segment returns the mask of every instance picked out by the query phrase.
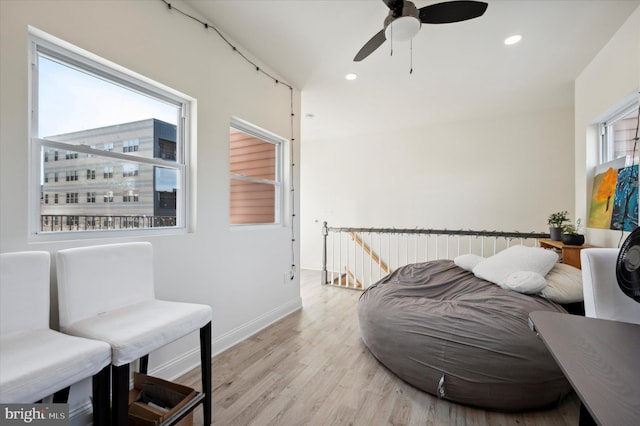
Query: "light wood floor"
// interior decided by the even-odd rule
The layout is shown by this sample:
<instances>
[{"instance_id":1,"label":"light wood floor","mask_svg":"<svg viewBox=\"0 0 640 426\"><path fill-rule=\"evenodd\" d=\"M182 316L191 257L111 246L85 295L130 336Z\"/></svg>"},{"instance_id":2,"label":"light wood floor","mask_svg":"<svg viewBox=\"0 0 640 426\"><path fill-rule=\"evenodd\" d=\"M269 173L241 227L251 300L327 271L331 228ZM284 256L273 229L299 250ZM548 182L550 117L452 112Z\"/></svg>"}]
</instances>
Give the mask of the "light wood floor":
<instances>
[{"instance_id":1,"label":"light wood floor","mask_svg":"<svg viewBox=\"0 0 640 426\"><path fill-rule=\"evenodd\" d=\"M420 391L405 383L383 367L370 353L359 337L356 309L359 291L329 287L320 285L319 272L302 270L301 275L301 290L303 309L286 317L275 324L217 356L212 360L213 382L213 420L215 425L286 425L488 425L546 426L553 425L578 425L579 400L574 394L568 395L556 409L514 414L507 414L468 407L442 400ZM176 381L200 389L199 367ZM202 407L195 412L194 425L202 425Z\"/></svg>"}]
</instances>

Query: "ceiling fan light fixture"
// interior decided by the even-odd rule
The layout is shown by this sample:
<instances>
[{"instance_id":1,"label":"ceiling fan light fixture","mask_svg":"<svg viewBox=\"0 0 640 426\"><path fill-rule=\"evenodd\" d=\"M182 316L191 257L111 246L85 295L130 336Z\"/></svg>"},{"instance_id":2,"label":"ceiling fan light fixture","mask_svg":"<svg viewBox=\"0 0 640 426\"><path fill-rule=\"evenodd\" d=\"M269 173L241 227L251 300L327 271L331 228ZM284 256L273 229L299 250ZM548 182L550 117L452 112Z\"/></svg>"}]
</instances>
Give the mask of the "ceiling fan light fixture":
<instances>
[{"instance_id":1,"label":"ceiling fan light fixture","mask_svg":"<svg viewBox=\"0 0 640 426\"><path fill-rule=\"evenodd\" d=\"M514 34L514 35L508 37L504 40L504 44L507 45L513 45L519 43L522 39L522 35L518 34Z\"/></svg>"},{"instance_id":2,"label":"ceiling fan light fixture","mask_svg":"<svg viewBox=\"0 0 640 426\"><path fill-rule=\"evenodd\" d=\"M411 16L404 16L395 19L385 28L385 37L394 41L407 41L413 39L419 31L421 27L421 23L418 18Z\"/></svg>"},{"instance_id":3,"label":"ceiling fan light fixture","mask_svg":"<svg viewBox=\"0 0 640 426\"><path fill-rule=\"evenodd\" d=\"M354 73L349 73L345 75L345 79L351 81L356 80L358 77L358 75Z\"/></svg>"},{"instance_id":4,"label":"ceiling fan light fixture","mask_svg":"<svg viewBox=\"0 0 640 426\"><path fill-rule=\"evenodd\" d=\"M412 40L418 32L423 24L444 24L464 21L482 16L489 5L485 1L465 0L452 0L431 4L418 9L411 0L382 0L390 10L383 23L383 28L367 41L354 57L354 62L360 62L381 46L385 41L390 40L391 44L397 41ZM393 54L393 44L390 52Z\"/></svg>"}]
</instances>

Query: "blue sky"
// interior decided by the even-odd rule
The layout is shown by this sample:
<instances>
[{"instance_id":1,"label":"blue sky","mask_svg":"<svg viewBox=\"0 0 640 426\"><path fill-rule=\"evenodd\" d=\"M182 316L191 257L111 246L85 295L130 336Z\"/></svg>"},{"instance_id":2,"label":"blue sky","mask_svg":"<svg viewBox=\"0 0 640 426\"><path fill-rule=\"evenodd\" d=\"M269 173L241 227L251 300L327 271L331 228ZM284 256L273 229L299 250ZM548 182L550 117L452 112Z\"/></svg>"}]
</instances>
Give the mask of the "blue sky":
<instances>
[{"instance_id":1,"label":"blue sky","mask_svg":"<svg viewBox=\"0 0 640 426\"><path fill-rule=\"evenodd\" d=\"M40 57L39 66L39 124L39 136L44 137L152 118L158 119L176 125L178 112L176 107L153 99L60 64L44 57Z\"/></svg>"}]
</instances>

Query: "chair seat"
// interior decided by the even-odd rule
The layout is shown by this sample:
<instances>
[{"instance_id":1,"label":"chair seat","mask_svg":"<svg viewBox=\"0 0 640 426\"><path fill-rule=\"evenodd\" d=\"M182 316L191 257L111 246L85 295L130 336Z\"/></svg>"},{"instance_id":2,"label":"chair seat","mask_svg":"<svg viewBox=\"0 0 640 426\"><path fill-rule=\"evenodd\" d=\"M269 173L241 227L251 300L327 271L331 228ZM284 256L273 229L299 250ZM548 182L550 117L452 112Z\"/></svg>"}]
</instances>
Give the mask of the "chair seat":
<instances>
[{"instance_id":1,"label":"chair seat","mask_svg":"<svg viewBox=\"0 0 640 426\"><path fill-rule=\"evenodd\" d=\"M111 363L111 352L108 343L66 335L50 329L42 329L8 335L0 337L0 403L33 403L57 391L94 375Z\"/></svg>"},{"instance_id":2,"label":"chair seat","mask_svg":"<svg viewBox=\"0 0 640 426\"><path fill-rule=\"evenodd\" d=\"M141 302L110 311L90 318L73 323L66 327L63 332L75 335L103 341L111 345L112 355L111 364L117 366L127 364L148 354L153 351L190 333L199 329L211 321L212 313L210 306L206 305L158 300L153 299Z\"/></svg>"}]
</instances>

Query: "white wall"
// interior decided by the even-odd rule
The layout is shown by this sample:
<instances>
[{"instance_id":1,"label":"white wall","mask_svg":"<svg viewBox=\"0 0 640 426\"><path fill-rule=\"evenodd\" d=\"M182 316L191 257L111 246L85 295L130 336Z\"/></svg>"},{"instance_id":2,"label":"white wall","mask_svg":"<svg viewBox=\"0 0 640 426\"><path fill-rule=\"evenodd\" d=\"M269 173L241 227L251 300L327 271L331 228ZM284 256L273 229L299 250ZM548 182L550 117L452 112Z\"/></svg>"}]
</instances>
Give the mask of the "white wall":
<instances>
[{"instance_id":1,"label":"white wall","mask_svg":"<svg viewBox=\"0 0 640 426\"><path fill-rule=\"evenodd\" d=\"M625 99L638 95L640 87L640 8L636 8L634 12L620 29L575 80L575 175L576 197L575 211L582 217L588 218L589 206L591 198L594 173L594 168L598 160L598 145L597 124L607 115L615 111ZM586 239L591 244L607 247L618 247L622 232L588 228L586 234Z\"/></svg>"},{"instance_id":2,"label":"white wall","mask_svg":"<svg viewBox=\"0 0 640 426\"><path fill-rule=\"evenodd\" d=\"M395 131L391 128L386 134L367 134L366 129L359 135L329 140L317 139L303 132L302 173L302 242L301 253L303 267L318 269L321 264L321 225L326 219L330 226L405 227L548 232L546 221L549 214L559 210L567 210L572 214L574 203L573 108L563 108L481 120L442 124Z\"/></svg>"},{"instance_id":3,"label":"white wall","mask_svg":"<svg viewBox=\"0 0 640 426\"><path fill-rule=\"evenodd\" d=\"M291 138L291 91L259 73L211 31L168 8L159 1L0 1L0 93L0 162L0 251L5 252L24 250L46 250L52 253L62 248L137 240L151 241L155 246L157 294L160 298L209 304L213 309L213 350L214 354L301 306L298 276L293 281L283 279L291 263L291 229L283 227L272 229L231 231L228 224L228 130L231 116L236 116L286 138ZM28 24L197 99L197 135L194 148L198 155L194 164L196 224L194 232L180 235L82 239L53 242L34 242L29 239L27 226L28 160ZM197 332L191 336L150 356L150 372L170 379L199 363ZM300 92L294 89L295 115L293 137L299 142ZM71 412L86 402L87 392L73 388ZM173 6L188 10L179 0L172 0ZM299 235L299 224L295 220L295 235ZM54 278L52 285L53 299L56 291ZM295 170L296 188L300 176ZM53 305L53 318L58 313ZM299 248L296 242L296 262Z\"/></svg>"}]
</instances>

